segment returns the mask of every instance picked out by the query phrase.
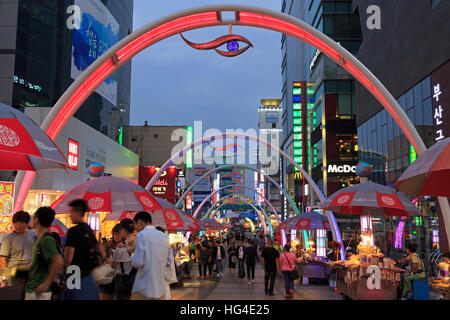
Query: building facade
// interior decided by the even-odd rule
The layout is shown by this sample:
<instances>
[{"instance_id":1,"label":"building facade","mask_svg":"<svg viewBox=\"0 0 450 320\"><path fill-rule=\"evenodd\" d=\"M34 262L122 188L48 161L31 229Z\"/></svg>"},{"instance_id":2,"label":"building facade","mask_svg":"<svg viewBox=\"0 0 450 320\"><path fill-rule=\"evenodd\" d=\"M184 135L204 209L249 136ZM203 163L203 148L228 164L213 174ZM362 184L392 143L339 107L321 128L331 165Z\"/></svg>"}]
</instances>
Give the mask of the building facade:
<instances>
[{"instance_id":1,"label":"building facade","mask_svg":"<svg viewBox=\"0 0 450 320\"><path fill-rule=\"evenodd\" d=\"M65 91L82 72L105 51L132 32L133 22L133 0L119 0L115 1L99 0L18 0L18 1L0 1L0 101L23 111L25 107L52 107ZM80 120L118 142L121 128L129 123L130 103L131 63L127 63L103 83L82 105L75 115Z\"/></svg>"},{"instance_id":2,"label":"building facade","mask_svg":"<svg viewBox=\"0 0 450 320\"><path fill-rule=\"evenodd\" d=\"M282 114L281 99L262 99L261 104L258 108L259 121L258 122L258 130L260 135L267 141L275 142L278 148L282 143ZM281 213L282 209L280 190L261 174L255 173L255 186L264 197L271 203L278 213ZM257 158L257 168L275 180L279 185L280 181L280 171L271 169L274 168L279 169L279 165L278 161L274 166L272 163L266 164L261 163L260 152L258 148L256 152ZM257 197L259 205L263 205L264 201L260 196ZM265 138L269 136L271 138Z\"/></svg>"},{"instance_id":3,"label":"building facade","mask_svg":"<svg viewBox=\"0 0 450 320\"><path fill-rule=\"evenodd\" d=\"M357 163L357 140L355 119L354 80L348 73L318 50L289 36L282 35L282 68L283 150L309 173L326 197L343 187L359 182L353 170ZM282 12L296 17L308 23L339 43L353 54L358 52L362 37L358 11L355 11L351 0L334 1L308 0L295 1L285 0L282 4ZM294 167L282 160L282 182L295 202L302 210L316 203L305 180ZM283 205L285 214L291 214L285 198Z\"/></svg>"},{"instance_id":4,"label":"building facade","mask_svg":"<svg viewBox=\"0 0 450 320\"><path fill-rule=\"evenodd\" d=\"M371 70L393 95L411 120L427 147L450 135L450 113L448 105L450 104L450 45L448 38L450 27L450 3L446 1L418 1L412 5L405 1L395 2L355 0L354 5L361 13L367 5L379 5L382 13L381 30L375 31L363 28L363 41L357 58ZM356 121L358 130L359 160L372 164L373 170L370 180L393 187L402 172L417 158L416 152L392 118L364 87L357 83L355 87L356 111ZM439 246L439 236L444 246L441 250L448 250L444 232L439 224L439 208L434 198L418 199L417 205L422 211L423 217L405 220L395 219L394 228L390 228L388 223L384 227L387 232L386 246L394 252L403 252L406 241L417 241L421 253L427 254ZM361 26L366 23L361 16ZM422 45L426 43L439 45Z\"/></svg>"}]
</instances>

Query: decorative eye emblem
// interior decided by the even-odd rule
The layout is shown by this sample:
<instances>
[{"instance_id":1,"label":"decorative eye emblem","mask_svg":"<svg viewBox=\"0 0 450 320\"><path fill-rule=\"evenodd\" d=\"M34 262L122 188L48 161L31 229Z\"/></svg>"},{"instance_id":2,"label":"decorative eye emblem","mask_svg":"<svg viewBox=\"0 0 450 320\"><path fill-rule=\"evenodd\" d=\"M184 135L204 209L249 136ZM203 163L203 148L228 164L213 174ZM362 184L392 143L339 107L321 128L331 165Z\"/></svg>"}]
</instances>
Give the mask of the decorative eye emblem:
<instances>
[{"instance_id":1,"label":"decorative eye emblem","mask_svg":"<svg viewBox=\"0 0 450 320\"><path fill-rule=\"evenodd\" d=\"M243 53L251 47L253 47L252 43L247 39L241 36L232 34L222 36L210 42L197 44L189 41L180 33L181 38L191 47L198 50L209 50L213 49L219 54L226 57L234 57L239 55ZM239 41L240 41L245 43L249 45L240 49L239 46ZM228 51L224 51L217 49L217 48L225 44Z\"/></svg>"}]
</instances>

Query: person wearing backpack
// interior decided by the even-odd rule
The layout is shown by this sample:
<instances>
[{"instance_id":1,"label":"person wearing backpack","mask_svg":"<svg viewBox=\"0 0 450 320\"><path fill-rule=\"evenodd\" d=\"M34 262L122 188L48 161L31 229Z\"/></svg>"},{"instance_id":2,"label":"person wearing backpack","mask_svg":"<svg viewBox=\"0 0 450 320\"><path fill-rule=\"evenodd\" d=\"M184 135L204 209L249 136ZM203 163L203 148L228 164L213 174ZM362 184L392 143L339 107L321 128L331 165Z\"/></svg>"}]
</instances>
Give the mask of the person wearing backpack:
<instances>
[{"instance_id":1,"label":"person wearing backpack","mask_svg":"<svg viewBox=\"0 0 450 320\"><path fill-rule=\"evenodd\" d=\"M290 296L294 296L294 279L292 276L292 271L296 270L297 256L292 252L290 252L290 246L285 244L284 248L283 253L280 254L280 268L282 272L285 283L285 292L284 296L286 297Z\"/></svg>"},{"instance_id":2,"label":"person wearing backpack","mask_svg":"<svg viewBox=\"0 0 450 320\"><path fill-rule=\"evenodd\" d=\"M55 211L49 207L41 207L35 213L32 220L32 226L36 231L38 237L32 249L32 260L28 276L28 280L26 285L25 300L50 300L52 296L51 287L55 279L63 268L64 264L63 258L57 248L56 241L50 234L49 229L55 217Z\"/></svg>"},{"instance_id":3,"label":"person wearing backpack","mask_svg":"<svg viewBox=\"0 0 450 320\"><path fill-rule=\"evenodd\" d=\"M84 216L88 209L86 201L80 199L76 199L69 203L70 210L69 215L74 226L69 229L67 233L64 251L64 256L66 267L73 265L78 267L81 273L80 288L66 289L62 296L62 300L99 300L99 290L92 276L92 270L100 264L98 260L105 261L106 255L103 245L98 242L93 232L88 224L84 222Z\"/></svg>"}]
</instances>

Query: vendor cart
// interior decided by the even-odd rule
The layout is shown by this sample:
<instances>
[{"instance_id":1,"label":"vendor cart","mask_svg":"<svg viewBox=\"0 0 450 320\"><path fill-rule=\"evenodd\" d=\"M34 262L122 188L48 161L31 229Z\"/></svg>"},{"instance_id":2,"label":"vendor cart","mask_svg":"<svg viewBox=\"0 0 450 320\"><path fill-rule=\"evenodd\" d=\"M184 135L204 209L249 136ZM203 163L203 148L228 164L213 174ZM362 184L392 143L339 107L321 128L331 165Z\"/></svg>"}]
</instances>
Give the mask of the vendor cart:
<instances>
[{"instance_id":1,"label":"vendor cart","mask_svg":"<svg viewBox=\"0 0 450 320\"><path fill-rule=\"evenodd\" d=\"M358 266L354 267L340 266L336 266L337 282L337 291L347 298L353 300L397 300L397 290L401 278L399 271L394 270L394 269L380 268L380 288L368 288L367 283L370 275L367 271L367 267L362 267Z\"/></svg>"},{"instance_id":2,"label":"vendor cart","mask_svg":"<svg viewBox=\"0 0 450 320\"><path fill-rule=\"evenodd\" d=\"M326 263L314 261L311 261L307 262L302 262L298 265L299 267L299 273L301 277L305 277L311 279L320 279L324 280L328 279L329 273L328 267L327 267Z\"/></svg>"}]
</instances>

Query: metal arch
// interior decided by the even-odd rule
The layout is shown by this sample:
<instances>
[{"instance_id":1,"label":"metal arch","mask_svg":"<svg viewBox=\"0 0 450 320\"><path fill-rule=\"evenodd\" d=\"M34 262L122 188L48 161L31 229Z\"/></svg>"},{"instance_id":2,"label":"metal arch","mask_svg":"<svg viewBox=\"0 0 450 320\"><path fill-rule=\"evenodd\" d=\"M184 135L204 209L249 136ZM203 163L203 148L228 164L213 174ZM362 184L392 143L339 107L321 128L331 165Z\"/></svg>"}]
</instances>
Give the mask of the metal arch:
<instances>
[{"instance_id":1,"label":"metal arch","mask_svg":"<svg viewBox=\"0 0 450 320\"><path fill-rule=\"evenodd\" d=\"M391 115L420 156L426 150L426 146L410 120L394 98L376 77L356 58L340 45L316 29L304 22L294 17L274 11L262 8L239 5L214 5L200 7L179 12L160 19L141 28L123 39L101 56L78 77L59 99L41 126L48 134L54 140L70 118L93 91L109 76L138 53L153 44L173 35L186 31L205 27L223 25L238 25L258 27L273 30L289 35L307 43L320 50L347 71L369 90L372 94ZM16 203L16 209L22 209L24 201L36 174L32 172L19 171L15 183L19 186ZM450 232L450 208L446 198L438 197L442 210L443 218L447 236ZM222 20L221 11L231 11L235 13L235 20Z\"/></svg>"},{"instance_id":2,"label":"metal arch","mask_svg":"<svg viewBox=\"0 0 450 320\"><path fill-rule=\"evenodd\" d=\"M244 202L247 202L251 207L252 205L253 209L259 213L261 219L261 215L262 216L266 219L262 220L261 220L266 226L265 230L268 229L269 229L270 232L272 236L273 234L273 229L270 223L270 218L262 208L259 209L251 203L252 202L248 200ZM203 216L203 218L208 217L206 216L211 215L212 211L211 213L213 207L211 207ZM227 195L218 200L217 204L220 201L227 200L224 198L228 198L232 196L233 195ZM214 211L216 211L224 204L222 204ZM267 220L269 222L268 223L265 221L263 220ZM268 226L270 227L267 228L267 225Z\"/></svg>"},{"instance_id":3,"label":"metal arch","mask_svg":"<svg viewBox=\"0 0 450 320\"><path fill-rule=\"evenodd\" d=\"M306 173L304 169L300 166L282 150L277 147L272 145L263 139L244 133L221 133L197 140L185 147L179 152L175 154L164 163L155 175L154 175L145 188L149 191L153 185L164 171L172 164L174 160L183 156L186 152L195 148L196 146L213 141L217 138L222 139L231 138L235 139L238 138L252 140L265 145L281 155L295 167L305 178L312 187L319 200L322 205L325 201L325 197L317 186L312 178ZM335 241L342 243L342 238L337 223L333 214L331 211L326 211L326 214L331 227L332 234ZM341 256L345 261L345 249L341 246Z\"/></svg>"},{"instance_id":4,"label":"metal arch","mask_svg":"<svg viewBox=\"0 0 450 320\"><path fill-rule=\"evenodd\" d=\"M232 167L248 169L252 171L261 173L273 184L278 188L289 201L291 206L294 210L296 214L301 214L293 201L289 195L274 179L264 172L250 166L246 165L231 164L229 165L224 165L213 169L209 171L200 177L191 185L189 187L183 194L180 198L175 205L175 206L180 208L181 202L194 187L204 178L209 175L221 170L225 168L234 168ZM278 214L276 214L278 220L281 220Z\"/></svg>"}]
</instances>

